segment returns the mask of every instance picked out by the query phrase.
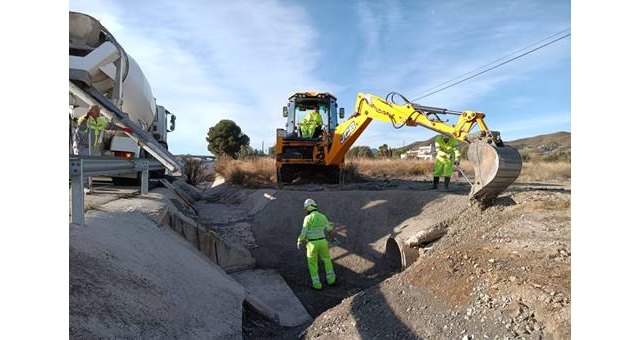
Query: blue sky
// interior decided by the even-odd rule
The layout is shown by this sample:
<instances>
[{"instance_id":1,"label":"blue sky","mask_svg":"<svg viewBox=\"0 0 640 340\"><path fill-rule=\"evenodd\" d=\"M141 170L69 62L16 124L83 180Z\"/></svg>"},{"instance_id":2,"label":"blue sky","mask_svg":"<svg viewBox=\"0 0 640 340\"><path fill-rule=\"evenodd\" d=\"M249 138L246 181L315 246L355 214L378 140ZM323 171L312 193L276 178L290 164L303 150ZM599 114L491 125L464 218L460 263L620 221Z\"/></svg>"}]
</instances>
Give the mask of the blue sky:
<instances>
[{"instance_id":1,"label":"blue sky","mask_svg":"<svg viewBox=\"0 0 640 340\"><path fill-rule=\"evenodd\" d=\"M205 138L208 129L222 119L233 119L250 138L253 148L269 147L275 143L275 129L284 125L281 110L291 92L299 90L327 91L337 96L339 105L351 114L357 92L371 93L383 97L392 90L413 99L427 93L430 88L502 57L571 26L569 1L295 1L124 1L70 1L69 9L95 16L111 31L128 53L138 62L149 81L158 103L166 107L178 116L176 129L169 137L169 148L174 153L208 154ZM444 107L455 110L485 111L490 129L501 131L504 141L560 131L571 131L571 39L567 38L471 80L417 101L424 105ZM420 127L407 127L397 130L382 122L374 121L355 144L376 147L384 143L396 147L432 137L436 132Z\"/></svg>"}]
</instances>

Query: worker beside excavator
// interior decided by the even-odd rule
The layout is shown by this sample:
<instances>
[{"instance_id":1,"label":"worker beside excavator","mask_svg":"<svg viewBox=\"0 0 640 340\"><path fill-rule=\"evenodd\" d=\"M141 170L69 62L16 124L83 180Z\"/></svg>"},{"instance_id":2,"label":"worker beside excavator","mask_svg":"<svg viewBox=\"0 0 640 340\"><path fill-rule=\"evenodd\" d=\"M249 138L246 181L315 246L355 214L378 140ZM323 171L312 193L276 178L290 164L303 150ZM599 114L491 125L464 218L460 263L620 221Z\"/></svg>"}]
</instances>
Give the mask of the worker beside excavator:
<instances>
[{"instance_id":1,"label":"worker beside excavator","mask_svg":"<svg viewBox=\"0 0 640 340\"><path fill-rule=\"evenodd\" d=\"M306 245L306 254L308 266L312 282L313 289L321 291L322 287L318 270L318 257L323 261L326 274L326 280L328 285L335 285L336 278L331 259L327 237L331 240L334 240L333 231L333 225L330 223L325 215L318 211L316 202L309 198L304 201L303 206L306 214L301 232L297 240L297 247L299 251L303 245ZM325 230L327 235L325 237Z\"/></svg>"},{"instance_id":2,"label":"worker beside excavator","mask_svg":"<svg viewBox=\"0 0 640 340\"><path fill-rule=\"evenodd\" d=\"M322 131L322 125L323 123L321 115L318 112L316 108L312 108L311 110L305 117L301 122L301 128L302 138L317 138L321 135Z\"/></svg>"},{"instance_id":3,"label":"worker beside excavator","mask_svg":"<svg viewBox=\"0 0 640 340\"><path fill-rule=\"evenodd\" d=\"M433 182L432 189L437 189L440 176L444 176L444 189L448 191L451 175L452 177L454 165L459 165L460 151L458 142L457 140L446 135L438 135L435 140L436 159L433 170Z\"/></svg>"}]
</instances>

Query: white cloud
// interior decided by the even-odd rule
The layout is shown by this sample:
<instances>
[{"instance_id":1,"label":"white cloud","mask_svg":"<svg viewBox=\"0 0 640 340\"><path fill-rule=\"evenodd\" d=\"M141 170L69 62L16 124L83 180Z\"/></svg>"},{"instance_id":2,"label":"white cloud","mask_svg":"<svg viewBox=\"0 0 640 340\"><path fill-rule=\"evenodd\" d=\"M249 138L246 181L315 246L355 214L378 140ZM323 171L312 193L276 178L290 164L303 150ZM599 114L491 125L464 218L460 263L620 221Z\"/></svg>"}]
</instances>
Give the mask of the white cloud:
<instances>
[{"instance_id":1,"label":"white cloud","mask_svg":"<svg viewBox=\"0 0 640 340\"><path fill-rule=\"evenodd\" d=\"M297 89L321 88L332 89L337 87L319 80L314 72L321 57L317 32L309 22L309 14L303 7L292 5L285 6L277 1L247 2L242 1L226 3L222 6L214 2L179 2L169 1L117 3L94 1L71 2L70 9L87 13L99 19L111 31L128 53L136 59L149 81L159 104L164 105L178 116L176 131L169 135L170 148L173 152L207 153L205 137L208 128L224 118L234 120L251 138L253 147L258 147L263 140L269 146L275 142L275 129L283 124L280 109L290 94Z\"/></svg>"},{"instance_id":2,"label":"white cloud","mask_svg":"<svg viewBox=\"0 0 640 340\"><path fill-rule=\"evenodd\" d=\"M543 3L536 1L520 1L501 5L472 1L416 3L411 7L403 7L398 16L405 25L390 32L385 25L390 21L389 14L375 4L360 1L358 8L359 27L365 41L363 55L368 57L359 69L358 87L382 97L391 91L400 92L411 100L431 92L433 87L511 53L570 26L569 17L549 15L550 6L562 6L562 3ZM536 75L559 67L570 58L570 46L568 38L463 83L417 101L422 105L437 106L457 110L485 110L480 104L491 94L503 92L508 86L535 79ZM386 142L397 146L401 139L424 140L436 133L422 129L396 130L373 122L361 138L366 144L377 145ZM521 94L517 100L506 97L514 110L536 99ZM510 119L495 112L488 123L498 124L502 121ZM570 121L570 115L567 111L562 120ZM541 126L547 124L543 120L531 126Z\"/></svg>"},{"instance_id":3,"label":"white cloud","mask_svg":"<svg viewBox=\"0 0 640 340\"><path fill-rule=\"evenodd\" d=\"M470 1L416 3L408 5L401 1L359 2L350 8L358 19L356 23L341 22L345 29L356 29L361 40L356 46L358 52L349 68L349 82L344 84L327 83L319 77L331 77L318 67L321 63L330 59L333 52L322 48L322 26L314 27L311 22L314 14L309 7L274 0L225 2L193 1L160 1L118 2L90 0L72 2L69 7L98 17L138 62L148 78L159 104L164 105L178 116L176 131L170 135L170 149L175 152L207 153L204 137L209 127L224 118L234 120L250 138L254 147L259 147L263 140L268 147L275 142L275 129L283 125L280 108L295 90L324 89L340 96L348 88L384 97L389 91L398 91L413 99L431 87L511 52L556 31L540 33L537 20L543 17L547 5L536 1L521 1L498 6ZM569 44L562 42L523 58L526 62L514 62L470 81L419 101L423 104L459 110L470 109L485 110L477 104L481 99L514 82L526 79L569 58ZM397 145L431 137L435 132L417 128L394 129L379 122L373 122L357 143L368 145ZM546 19L545 28L559 31L570 24L559 19ZM354 98L339 97L340 104L349 111ZM514 107L534 98L511 100ZM496 17L501 19L500 25L495 25Z\"/></svg>"}]
</instances>

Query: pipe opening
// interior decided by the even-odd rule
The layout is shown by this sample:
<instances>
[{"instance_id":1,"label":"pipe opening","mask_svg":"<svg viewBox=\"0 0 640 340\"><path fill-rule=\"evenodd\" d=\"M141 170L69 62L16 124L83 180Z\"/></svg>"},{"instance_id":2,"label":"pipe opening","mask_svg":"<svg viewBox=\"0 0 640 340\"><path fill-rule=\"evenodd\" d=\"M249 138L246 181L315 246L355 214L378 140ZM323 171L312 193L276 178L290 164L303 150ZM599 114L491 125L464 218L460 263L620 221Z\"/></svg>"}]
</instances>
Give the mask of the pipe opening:
<instances>
[{"instance_id":1,"label":"pipe opening","mask_svg":"<svg viewBox=\"0 0 640 340\"><path fill-rule=\"evenodd\" d=\"M403 264L401 250L397 242L394 238L391 237L387 239L385 250L384 259L385 265L389 267L390 271L401 271L403 268Z\"/></svg>"}]
</instances>

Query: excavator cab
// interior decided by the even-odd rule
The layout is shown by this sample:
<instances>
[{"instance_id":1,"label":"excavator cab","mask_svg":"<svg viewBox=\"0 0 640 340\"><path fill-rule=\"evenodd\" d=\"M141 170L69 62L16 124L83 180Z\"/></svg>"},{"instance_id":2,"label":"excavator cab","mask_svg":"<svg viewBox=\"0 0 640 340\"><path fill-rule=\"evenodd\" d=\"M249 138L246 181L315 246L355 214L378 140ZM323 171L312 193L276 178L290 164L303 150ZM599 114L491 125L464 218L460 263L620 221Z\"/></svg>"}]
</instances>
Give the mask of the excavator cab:
<instances>
[{"instance_id":1,"label":"excavator cab","mask_svg":"<svg viewBox=\"0 0 640 340\"><path fill-rule=\"evenodd\" d=\"M284 129L277 129L276 134L276 147L275 145L277 175L278 183L289 183L299 177L304 172L309 174L326 173L330 177L329 182L335 182L340 167L324 167L324 155L338 124L338 119L344 117L344 108L339 109L334 95L324 92L298 92L289 97L288 104L283 107L283 115L287 120ZM313 120L313 124L305 121L306 116L312 115L314 111L320 116L321 122Z\"/></svg>"},{"instance_id":2,"label":"excavator cab","mask_svg":"<svg viewBox=\"0 0 640 340\"><path fill-rule=\"evenodd\" d=\"M320 138L323 133L332 134L338 124L337 107L336 98L328 93L308 93L297 93L290 97L288 105L283 107L283 116L287 118L286 129L286 139L296 138L312 139ZM305 118L313 113L311 112L317 112L321 118L322 122L316 131L310 135L303 133L303 127ZM344 111L341 109L342 115Z\"/></svg>"}]
</instances>

